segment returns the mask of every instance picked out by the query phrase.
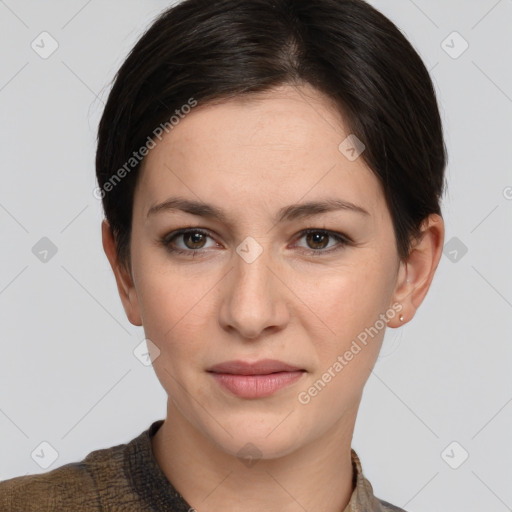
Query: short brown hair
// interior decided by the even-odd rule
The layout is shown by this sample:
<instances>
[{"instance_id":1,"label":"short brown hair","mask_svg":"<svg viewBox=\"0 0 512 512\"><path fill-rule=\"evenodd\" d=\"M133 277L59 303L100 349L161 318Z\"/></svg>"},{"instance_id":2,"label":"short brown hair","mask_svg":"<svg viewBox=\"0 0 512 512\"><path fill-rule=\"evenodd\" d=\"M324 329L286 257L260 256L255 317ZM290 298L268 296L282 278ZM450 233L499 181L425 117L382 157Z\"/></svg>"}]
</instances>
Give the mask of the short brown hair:
<instances>
[{"instance_id":1,"label":"short brown hair","mask_svg":"<svg viewBox=\"0 0 512 512\"><path fill-rule=\"evenodd\" d=\"M185 0L161 14L136 44L117 73L99 125L96 169L105 215L113 231L120 263L130 262L130 239L134 192L140 165L138 161L125 172L120 172L138 148L153 137L156 127L166 124L174 112L192 99L200 103L269 90L283 84L310 84L334 100L339 107L349 128L366 146L362 157L381 183L393 223L399 257L404 260L408 256L412 241L418 237L422 221L432 212L441 215L440 201L445 185L444 173L447 157L439 111L432 80L419 55L397 27L386 17L363 0Z\"/></svg>"}]
</instances>

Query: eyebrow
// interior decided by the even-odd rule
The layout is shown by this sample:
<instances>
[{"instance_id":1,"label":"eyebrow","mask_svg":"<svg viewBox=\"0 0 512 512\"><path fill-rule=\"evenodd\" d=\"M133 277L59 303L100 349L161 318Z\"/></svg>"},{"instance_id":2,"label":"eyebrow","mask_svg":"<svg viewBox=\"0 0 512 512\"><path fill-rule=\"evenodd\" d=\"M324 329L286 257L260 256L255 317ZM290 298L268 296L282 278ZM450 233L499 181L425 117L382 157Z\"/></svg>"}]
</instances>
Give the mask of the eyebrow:
<instances>
[{"instance_id":1,"label":"eyebrow","mask_svg":"<svg viewBox=\"0 0 512 512\"><path fill-rule=\"evenodd\" d=\"M363 208L350 202L339 199L326 199L321 201L313 201L294 204L284 207L279 210L275 220L279 223L313 216L328 212L342 210L355 212L366 216L370 216L369 212ZM174 210L179 210L194 215L214 219L226 224L230 224L228 217L222 209L216 206L202 202L178 197L171 197L163 202L155 205L150 208L147 214L147 218L160 212Z\"/></svg>"}]
</instances>

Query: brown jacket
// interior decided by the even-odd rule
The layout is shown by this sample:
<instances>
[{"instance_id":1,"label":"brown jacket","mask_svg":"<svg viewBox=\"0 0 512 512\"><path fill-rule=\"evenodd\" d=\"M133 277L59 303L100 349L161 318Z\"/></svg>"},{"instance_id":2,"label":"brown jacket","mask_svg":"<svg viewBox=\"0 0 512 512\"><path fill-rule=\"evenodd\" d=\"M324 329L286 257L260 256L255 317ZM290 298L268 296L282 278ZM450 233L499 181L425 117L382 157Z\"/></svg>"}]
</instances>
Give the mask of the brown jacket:
<instances>
[{"instance_id":1,"label":"brown jacket","mask_svg":"<svg viewBox=\"0 0 512 512\"><path fill-rule=\"evenodd\" d=\"M0 482L0 512L52 512L63 511L98 512L102 511L137 512L193 512L194 510L174 488L160 468L152 452L151 439L164 420L158 420L151 424L150 428L128 443L91 452L80 462L70 463L45 473L18 477ZM349 503L343 512L405 512L405 511L375 497L370 483L363 475L360 461L355 451L351 450L354 470L354 490Z\"/></svg>"}]
</instances>

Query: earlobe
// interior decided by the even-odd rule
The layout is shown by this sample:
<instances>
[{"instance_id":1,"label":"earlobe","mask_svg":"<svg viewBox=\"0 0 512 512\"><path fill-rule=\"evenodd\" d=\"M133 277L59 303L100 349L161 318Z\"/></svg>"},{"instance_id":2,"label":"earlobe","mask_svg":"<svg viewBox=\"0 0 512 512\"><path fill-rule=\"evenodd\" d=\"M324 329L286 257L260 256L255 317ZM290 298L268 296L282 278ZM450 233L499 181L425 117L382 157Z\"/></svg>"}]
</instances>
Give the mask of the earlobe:
<instances>
[{"instance_id":1,"label":"earlobe","mask_svg":"<svg viewBox=\"0 0 512 512\"><path fill-rule=\"evenodd\" d=\"M103 220L102 225L102 242L105 253L113 271L115 277L118 290L125 312L130 323L137 326L142 326L142 321L138 302L138 298L131 274L124 264L120 263L118 259L115 240L110 225L107 220Z\"/></svg>"},{"instance_id":2,"label":"earlobe","mask_svg":"<svg viewBox=\"0 0 512 512\"><path fill-rule=\"evenodd\" d=\"M412 319L428 292L441 257L444 241L444 221L440 215L432 214L422 223L421 236L412 247L407 261L400 263L393 303L398 303L402 305L400 313L389 323L389 327L399 327ZM400 322L400 314L404 320Z\"/></svg>"}]
</instances>

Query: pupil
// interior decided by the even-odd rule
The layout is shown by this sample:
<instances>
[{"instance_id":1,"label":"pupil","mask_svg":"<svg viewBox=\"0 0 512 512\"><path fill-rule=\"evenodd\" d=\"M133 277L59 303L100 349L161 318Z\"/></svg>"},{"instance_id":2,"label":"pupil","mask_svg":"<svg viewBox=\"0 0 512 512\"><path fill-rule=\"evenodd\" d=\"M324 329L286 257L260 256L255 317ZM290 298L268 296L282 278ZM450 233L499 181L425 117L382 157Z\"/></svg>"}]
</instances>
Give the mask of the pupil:
<instances>
[{"instance_id":1,"label":"pupil","mask_svg":"<svg viewBox=\"0 0 512 512\"><path fill-rule=\"evenodd\" d=\"M320 248L324 248L326 246L325 242L324 244L321 244L322 238L324 241L328 238L327 237L325 234L319 233L316 233L308 235L313 238L313 245L314 245L320 242L321 246ZM319 247L314 247L317 248Z\"/></svg>"},{"instance_id":2,"label":"pupil","mask_svg":"<svg viewBox=\"0 0 512 512\"><path fill-rule=\"evenodd\" d=\"M193 233L188 235L192 242L192 244L201 244L203 235L200 233ZM197 247L192 247L195 248L199 248Z\"/></svg>"}]
</instances>

